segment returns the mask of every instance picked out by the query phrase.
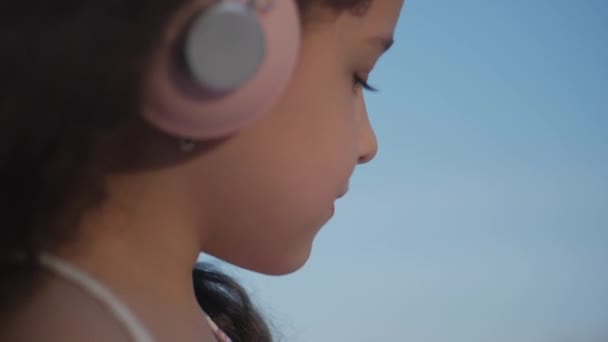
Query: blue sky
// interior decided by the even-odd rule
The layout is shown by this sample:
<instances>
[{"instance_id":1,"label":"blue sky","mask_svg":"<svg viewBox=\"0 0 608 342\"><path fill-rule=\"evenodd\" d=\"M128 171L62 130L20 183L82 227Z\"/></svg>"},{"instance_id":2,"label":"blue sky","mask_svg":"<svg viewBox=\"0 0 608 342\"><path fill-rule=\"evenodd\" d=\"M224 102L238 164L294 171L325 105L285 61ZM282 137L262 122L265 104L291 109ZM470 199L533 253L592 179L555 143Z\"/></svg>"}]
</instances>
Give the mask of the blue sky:
<instances>
[{"instance_id":1,"label":"blue sky","mask_svg":"<svg viewBox=\"0 0 608 342\"><path fill-rule=\"evenodd\" d=\"M375 161L358 169L353 179L349 195L338 202L336 217L319 233L309 263L297 273L283 277L267 277L223 266L245 284L284 340L291 342L327 341L508 342L608 342L608 170L608 1L520 0L407 0L398 28L395 47L380 61L369 82L382 91L366 95L369 109L381 146Z\"/></svg>"}]
</instances>

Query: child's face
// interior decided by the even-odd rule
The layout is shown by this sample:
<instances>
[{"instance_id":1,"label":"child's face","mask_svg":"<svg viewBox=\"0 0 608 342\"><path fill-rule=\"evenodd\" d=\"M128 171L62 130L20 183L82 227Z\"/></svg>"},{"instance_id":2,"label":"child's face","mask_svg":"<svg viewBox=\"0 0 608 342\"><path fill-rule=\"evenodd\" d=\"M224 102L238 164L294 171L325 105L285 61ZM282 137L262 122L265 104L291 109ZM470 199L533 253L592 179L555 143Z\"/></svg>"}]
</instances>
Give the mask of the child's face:
<instances>
[{"instance_id":1,"label":"child's face","mask_svg":"<svg viewBox=\"0 0 608 342\"><path fill-rule=\"evenodd\" d=\"M385 42L392 37L404 0L373 0L368 12L358 17L347 12L339 16L337 20L313 22L304 34L299 63L288 89L265 117L207 155L206 174L209 180L204 185L207 220L211 230L205 242L204 251L242 267L269 274L282 274L291 272L301 267L308 258L315 235L334 213L334 201L346 192L350 178L356 165L371 160L377 151L376 139L368 119L362 89L354 83L355 75L366 79L374 65L385 49Z\"/></svg>"}]
</instances>

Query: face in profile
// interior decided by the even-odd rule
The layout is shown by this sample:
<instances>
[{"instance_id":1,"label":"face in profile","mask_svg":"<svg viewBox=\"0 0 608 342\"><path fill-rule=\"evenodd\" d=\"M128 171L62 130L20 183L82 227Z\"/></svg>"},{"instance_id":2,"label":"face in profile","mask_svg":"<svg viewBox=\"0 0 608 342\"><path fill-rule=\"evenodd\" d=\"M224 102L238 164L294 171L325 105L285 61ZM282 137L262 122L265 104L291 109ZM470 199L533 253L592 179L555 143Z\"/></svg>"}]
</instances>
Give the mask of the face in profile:
<instances>
[{"instance_id":1,"label":"face in profile","mask_svg":"<svg viewBox=\"0 0 608 342\"><path fill-rule=\"evenodd\" d=\"M205 181L201 182L206 219L210 231L203 247L205 252L242 267L268 274L282 274L291 272L302 266L308 258L315 235L334 213L334 201L347 191L349 180L356 165L370 161L375 155L377 148L376 138L369 121L364 99L364 84L378 60L390 45L404 0L371 1L367 10L355 13L344 12L333 18L329 10L311 14L319 16L305 28L298 64L288 87L269 112L257 122L244 130L205 157Z\"/></svg>"}]
</instances>

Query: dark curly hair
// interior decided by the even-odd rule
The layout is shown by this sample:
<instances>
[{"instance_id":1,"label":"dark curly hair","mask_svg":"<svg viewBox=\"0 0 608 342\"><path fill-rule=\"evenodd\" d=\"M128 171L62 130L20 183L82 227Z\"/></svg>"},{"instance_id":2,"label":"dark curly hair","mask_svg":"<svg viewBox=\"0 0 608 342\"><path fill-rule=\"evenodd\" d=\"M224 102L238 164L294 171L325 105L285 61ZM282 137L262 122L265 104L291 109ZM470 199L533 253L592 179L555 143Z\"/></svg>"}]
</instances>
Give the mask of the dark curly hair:
<instances>
[{"instance_id":1,"label":"dark curly hair","mask_svg":"<svg viewBox=\"0 0 608 342\"><path fill-rule=\"evenodd\" d=\"M127 138L126 127L137 119L140 84L144 70L152 50L170 16L190 0L31 0L31 1L0 1L0 119L0 178L3 182L0 199L0 314L17 305L34 290L39 270L36 257L38 251L65 243L75 238L78 217L83 211L97 205L104 200L103 176L112 168L128 162L137 152L137 145L125 150ZM271 341L271 334L267 325L251 303L243 288L227 276L205 264L200 264L193 272L193 282L197 299L205 304L205 310L234 341ZM314 6L324 6L338 11L361 8L372 0L297 0L304 22L310 21L309 14Z\"/></svg>"}]
</instances>

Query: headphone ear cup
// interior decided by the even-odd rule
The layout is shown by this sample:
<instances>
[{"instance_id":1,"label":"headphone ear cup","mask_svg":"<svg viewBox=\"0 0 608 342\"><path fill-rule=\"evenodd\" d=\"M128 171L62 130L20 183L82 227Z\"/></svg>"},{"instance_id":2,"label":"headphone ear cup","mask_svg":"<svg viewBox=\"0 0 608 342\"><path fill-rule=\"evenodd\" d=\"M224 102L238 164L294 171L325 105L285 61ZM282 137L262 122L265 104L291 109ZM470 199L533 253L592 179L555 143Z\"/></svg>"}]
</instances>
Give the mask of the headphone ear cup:
<instances>
[{"instance_id":1,"label":"headphone ear cup","mask_svg":"<svg viewBox=\"0 0 608 342\"><path fill-rule=\"evenodd\" d=\"M266 44L263 28L254 11L235 3L222 2L199 14L190 25L183 43L183 55L185 66L193 81L206 91L215 94L222 94L236 89L252 78L259 68L265 56Z\"/></svg>"},{"instance_id":2,"label":"headphone ear cup","mask_svg":"<svg viewBox=\"0 0 608 342\"><path fill-rule=\"evenodd\" d=\"M251 0L224 0L205 9L192 20L178 17L170 26L163 44L151 64L145 83L143 118L154 126L171 135L201 140L219 138L233 133L258 119L276 100L288 83L296 63L300 42L300 24L295 0L274 0L266 11L257 11L246 4Z\"/></svg>"}]
</instances>

